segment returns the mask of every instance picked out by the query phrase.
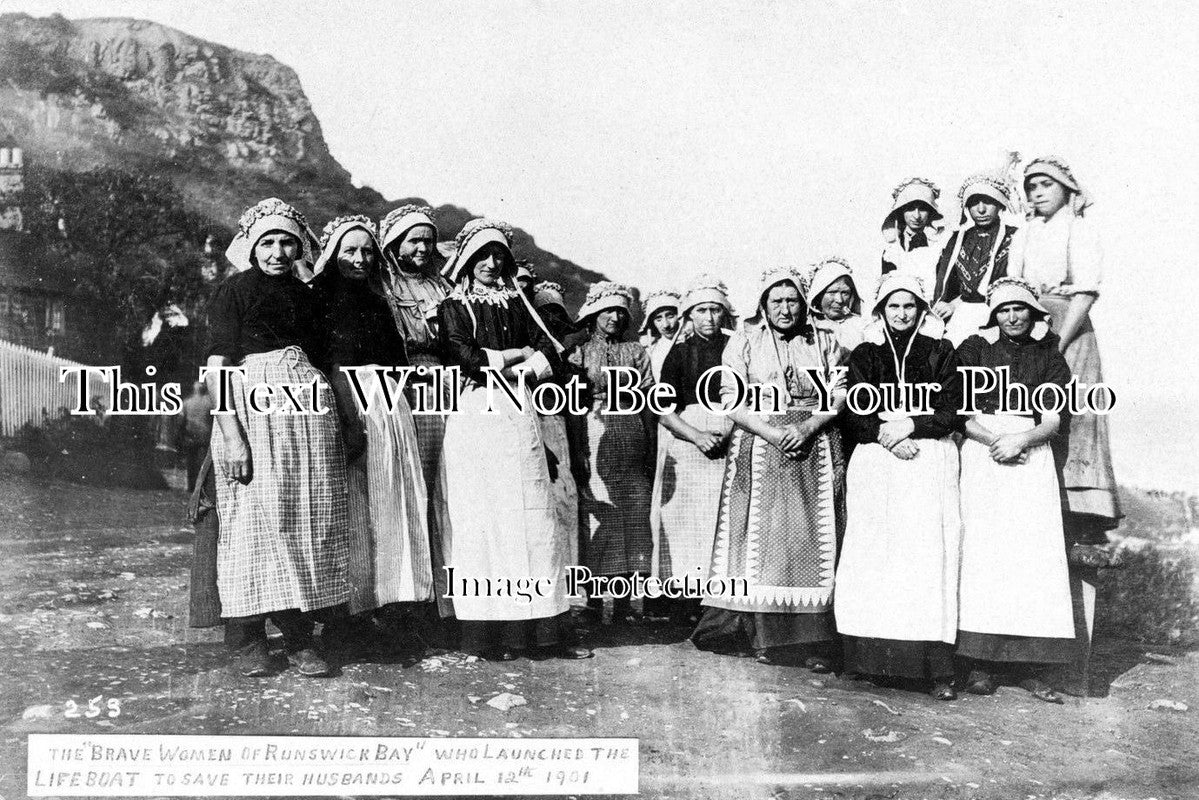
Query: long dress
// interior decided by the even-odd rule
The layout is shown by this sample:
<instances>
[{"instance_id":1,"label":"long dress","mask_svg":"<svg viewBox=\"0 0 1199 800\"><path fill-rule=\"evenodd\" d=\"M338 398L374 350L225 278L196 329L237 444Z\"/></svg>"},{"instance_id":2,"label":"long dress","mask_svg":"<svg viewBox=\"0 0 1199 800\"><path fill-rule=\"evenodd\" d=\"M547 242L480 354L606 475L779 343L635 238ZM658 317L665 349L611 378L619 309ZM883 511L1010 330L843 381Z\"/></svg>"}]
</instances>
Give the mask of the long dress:
<instances>
[{"instance_id":1,"label":"long dress","mask_svg":"<svg viewBox=\"0 0 1199 800\"><path fill-rule=\"evenodd\" d=\"M1071 662L1074 652L1074 624L1056 470L1049 443L1030 448L1026 464L996 464L986 445L967 438L961 448L961 501L963 533L957 654L982 661L1038 663ZM967 339L957 351L962 367L1010 368L1011 381L1033 389L1048 382L1064 387L1071 377L1065 360L1058 351L1059 339L1039 323L1029 336L1013 339L994 326ZM1029 430L1041 421L1035 417L1000 412L997 389L980 398L977 423L999 435ZM1065 416L1056 436L1065 437L1069 418Z\"/></svg>"},{"instance_id":2,"label":"long dress","mask_svg":"<svg viewBox=\"0 0 1199 800\"><path fill-rule=\"evenodd\" d=\"M537 325L514 289L475 292L458 287L439 307L440 337L449 362L461 367L465 384L459 396L459 412L447 416L444 455L450 535L445 540L446 565L454 570L453 598L456 615L463 623L464 649L482 649L500 642L515 649L564 643L569 607L564 576L570 557L569 535L557 523L545 444L539 419L530 404L528 387L523 395L527 407L520 411L499 386L490 387L481 368L503 366L496 358L501 350L531 346L543 356L540 378L547 378L561 365L552 343ZM491 580L496 587L521 580L547 580L546 590L523 599L497 590L491 593L463 591L460 581ZM503 626L471 625L478 621L516 623ZM483 413L491 403L497 413Z\"/></svg>"},{"instance_id":3,"label":"long dress","mask_svg":"<svg viewBox=\"0 0 1199 800\"><path fill-rule=\"evenodd\" d=\"M934 300L949 303L959 301L953 315L946 324L946 336L955 347L974 334L988 321L990 313L986 303L986 292L992 281L1006 276L1011 243L1017 228L997 222L986 229L971 224L953 233L946 243L937 266Z\"/></svg>"},{"instance_id":4,"label":"long dress","mask_svg":"<svg viewBox=\"0 0 1199 800\"><path fill-rule=\"evenodd\" d=\"M793 461L762 438L739 427L733 430L722 482L710 578L745 579L749 594L712 595L703 600L705 612L691 639L699 648L720 650L732 648L747 636L755 649L835 641L836 634L832 610L837 547L845 512L839 505L845 472L839 430L827 424L811 441L807 454ZM818 392L803 369L818 368L828 381L831 369L848 357L829 330L817 328L812 335L782 336L768 325L747 326L733 335L723 351L722 364L747 382L772 387L785 405L779 414L763 410L762 419L774 426L798 424L812 417L818 407ZM732 403L736 388L728 375L722 383L722 398Z\"/></svg>"},{"instance_id":5,"label":"long dress","mask_svg":"<svg viewBox=\"0 0 1199 800\"><path fill-rule=\"evenodd\" d=\"M877 442L880 424L903 413L848 414L849 428L857 443L847 476L847 526L837 574L836 623L844 645L846 670L870 675L941 679L953 675L952 650L958 623L958 579L961 527L959 508L959 455L950 434L960 430L964 420L956 414L962 394L956 354L949 342L916 333L894 335L877 325L850 357L847 382L852 399L857 384L898 384L897 364L901 365L903 381L910 384L937 382L943 388L931 396L932 413L915 416L912 438L920 448L917 457L903 461Z\"/></svg>"},{"instance_id":6,"label":"long dress","mask_svg":"<svg viewBox=\"0 0 1199 800\"><path fill-rule=\"evenodd\" d=\"M428 413L434 400L435 384L414 375L406 392L408 403L418 409L418 394L424 395L425 409L413 415L427 495L427 523L429 532L430 552L438 610L442 617L454 616L452 602L445 597L444 558L442 540L448 517L444 488L445 476L442 460L443 442L446 422L444 413ZM452 287L436 273L416 273L394 268L387 272L385 289L388 303L397 327L404 339L409 360L413 366L433 370L445 365L445 354L440 351L436 328L438 307ZM444 392L440 400L444 403L450 399Z\"/></svg>"},{"instance_id":7,"label":"long dress","mask_svg":"<svg viewBox=\"0 0 1199 800\"><path fill-rule=\"evenodd\" d=\"M361 370L357 381L370 405L366 408L356 399L345 412L366 430L366 453L347 466L351 539L349 569L351 614L356 614L392 603L425 601L433 599L433 581L427 518L427 498L413 415L404 394L391 382L393 404L388 407L378 373ZM368 288L365 282L337 277L327 302L328 358L334 368L356 367L374 370L407 366L406 351L386 301Z\"/></svg>"},{"instance_id":8,"label":"long dress","mask_svg":"<svg viewBox=\"0 0 1199 800\"><path fill-rule=\"evenodd\" d=\"M654 574L662 580L690 576L702 580L708 575L719 507L720 490L724 474L724 451L708 457L690 442L678 438L663 427L659 428L660 443L653 494ZM660 382L674 387L679 417L696 429L728 434L732 427L728 416L711 411L699 402L698 382L707 369L720 366L723 350L729 339L727 334L719 332L708 341L696 335L676 344L664 361ZM720 407L720 380L718 376L708 384L707 405L712 408Z\"/></svg>"},{"instance_id":9,"label":"long dress","mask_svg":"<svg viewBox=\"0 0 1199 800\"><path fill-rule=\"evenodd\" d=\"M1090 219L1075 216L1067 207L1047 221L1039 216L1020 230L1013 242L1009 270L1011 275L1024 278L1041 292L1040 302L1050 312L1055 330L1060 330L1065 320L1072 295L1079 293L1098 293L1102 277L1102 249L1095 226ZM1100 529L1114 528L1122 516L1110 453L1108 417L1104 415L1084 414L1073 420L1063 467L1063 482L1066 492L1066 510L1075 515L1084 515ZM1071 372L1081 384L1091 385L1103 380L1098 340L1088 314L1075 339L1067 346L1064 355Z\"/></svg>"},{"instance_id":10,"label":"long dress","mask_svg":"<svg viewBox=\"0 0 1199 800\"><path fill-rule=\"evenodd\" d=\"M312 364L319 359L321 324L312 293L292 274L269 276L256 268L231 275L218 289L208 313L213 340L208 354L224 356L245 370L244 378L232 378L231 402L249 447L253 478L246 485L232 479L222 467L226 452L219 426L213 426L211 445L216 478L220 533L217 556L217 577L222 613L226 617L246 617L292 609L307 612L342 604L348 600L347 568L349 533L347 517L345 455L335 413L251 413L248 401L249 388L262 384L277 387L285 384L315 386L316 390L298 393L305 411L337 408L330 384Z\"/></svg>"},{"instance_id":11,"label":"long dress","mask_svg":"<svg viewBox=\"0 0 1199 800\"><path fill-rule=\"evenodd\" d=\"M625 367L635 370L638 388L647 389L652 380L649 358L642 345L632 342L607 341L598 332L567 356L571 363L585 373L590 390L590 410L582 424L579 438L580 457L587 459L590 470L588 485L580 487L580 513L584 552L582 562L595 575L625 575L637 572L648 575L651 569L653 544L650 523L652 483L646 472L646 457L650 439L641 415L607 413L607 367Z\"/></svg>"}]
</instances>

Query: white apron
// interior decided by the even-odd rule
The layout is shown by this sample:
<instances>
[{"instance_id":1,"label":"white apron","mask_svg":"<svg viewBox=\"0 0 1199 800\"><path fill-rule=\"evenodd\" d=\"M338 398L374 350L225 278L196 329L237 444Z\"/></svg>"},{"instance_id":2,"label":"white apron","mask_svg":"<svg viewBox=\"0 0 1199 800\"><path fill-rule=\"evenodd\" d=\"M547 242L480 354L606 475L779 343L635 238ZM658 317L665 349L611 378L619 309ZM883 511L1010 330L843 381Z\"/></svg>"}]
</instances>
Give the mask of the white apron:
<instances>
[{"instance_id":1,"label":"white apron","mask_svg":"<svg viewBox=\"0 0 1199 800\"><path fill-rule=\"evenodd\" d=\"M998 464L989 456L989 447L967 438L961 448L961 504L964 529L962 555L960 629L964 631L1021 636L1074 639L1074 625L1057 477L1050 447L1046 443L1030 450L1025 465ZM1031 418L1008 415L979 415L977 422L998 435L1030 430L1035 425Z\"/></svg>"},{"instance_id":2,"label":"white apron","mask_svg":"<svg viewBox=\"0 0 1199 800\"><path fill-rule=\"evenodd\" d=\"M957 348L967 337L980 333L980 328L989 321L990 313L989 307L984 303L963 302L958 303L957 307L945 326L945 337Z\"/></svg>"},{"instance_id":3,"label":"white apron","mask_svg":"<svg viewBox=\"0 0 1199 800\"><path fill-rule=\"evenodd\" d=\"M958 482L959 474L958 449L951 439L914 439L921 450L915 459L902 461L877 442L857 446L850 460L847 477L847 526L835 582L834 610L838 632L843 635L911 641L955 641L958 624L958 576L961 534Z\"/></svg>"},{"instance_id":4,"label":"white apron","mask_svg":"<svg viewBox=\"0 0 1199 800\"><path fill-rule=\"evenodd\" d=\"M427 517L428 501L413 416L406 400L399 393L392 411L387 411L378 382L370 381L368 391L372 399L369 412L364 412L355 402L354 411L365 426L367 445L365 456L348 465L350 539L350 612L355 614L395 602L425 601L433 598L433 579Z\"/></svg>"},{"instance_id":5,"label":"white apron","mask_svg":"<svg viewBox=\"0 0 1199 800\"><path fill-rule=\"evenodd\" d=\"M539 419L526 393L526 413L519 413L502 392L495 391L495 414L484 414L488 394L484 387L467 388L460 396L460 413L447 415L443 457L450 530L443 532L446 564L454 568L453 607L459 620L519 621L552 617L569 610L563 573L570 560L569 536L558 525ZM531 601L502 594L506 578L513 582L522 579L551 579L544 596L533 595ZM461 593L461 580L492 579L492 596L474 596Z\"/></svg>"}]
</instances>

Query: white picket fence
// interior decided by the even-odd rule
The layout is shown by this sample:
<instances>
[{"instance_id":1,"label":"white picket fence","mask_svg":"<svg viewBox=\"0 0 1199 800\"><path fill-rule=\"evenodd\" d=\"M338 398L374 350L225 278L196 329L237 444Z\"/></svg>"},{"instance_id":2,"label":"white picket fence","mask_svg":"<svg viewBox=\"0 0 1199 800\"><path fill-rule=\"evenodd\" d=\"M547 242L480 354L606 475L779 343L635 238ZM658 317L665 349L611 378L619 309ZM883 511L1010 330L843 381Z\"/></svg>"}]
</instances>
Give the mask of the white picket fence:
<instances>
[{"instance_id":1,"label":"white picket fence","mask_svg":"<svg viewBox=\"0 0 1199 800\"><path fill-rule=\"evenodd\" d=\"M73 376L63 382L59 381L61 368L84 366L78 363L5 341L0 341L0 436L12 436L26 423L40 424L48 417L58 416L60 408L72 409L77 401L77 382ZM92 377L88 398L107 387L103 379Z\"/></svg>"}]
</instances>

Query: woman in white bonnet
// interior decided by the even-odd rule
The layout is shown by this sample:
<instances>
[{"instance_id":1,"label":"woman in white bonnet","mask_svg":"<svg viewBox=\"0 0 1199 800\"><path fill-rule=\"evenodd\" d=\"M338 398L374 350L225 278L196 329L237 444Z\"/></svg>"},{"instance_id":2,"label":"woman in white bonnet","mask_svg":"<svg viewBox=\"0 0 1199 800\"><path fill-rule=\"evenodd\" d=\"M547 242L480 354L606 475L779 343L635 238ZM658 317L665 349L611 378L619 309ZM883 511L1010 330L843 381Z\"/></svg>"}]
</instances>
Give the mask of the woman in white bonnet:
<instances>
[{"instance_id":1,"label":"woman in white bonnet","mask_svg":"<svg viewBox=\"0 0 1199 800\"><path fill-rule=\"evenodd\" d=\"M305 676L326 676L330 669L313 644L313 622L347 601L348 530L345 452L336 414L316 412L337 407L330 384L313 364L324 364L325 337L316 296L293 274L297 258L314 263L307 223L297 209L272 197L246 210L226 254L238 272L229 276L218 289L209 308L210 344L207 367L242 366L246 377L232 379L234 414L216 414L212 435L212 458L216 473L220 531L217 575L226 639L244 676L261 677L273 672L264 625L268 615L283 634L289 660ZM314 385L316 395L300 398L307 413L250 413L250 386ZM211 371L207 379L212 397L223 397L220 375Z\"/></svg>"},{"instance_id":2,"label":"woman in white bonnet","mask_svg":"<svg viewBox=\"0 0 1199 800\"><path fill-rule=\"evenodd\" d=\"M930 180L914 176L898 185L892 192L893 204L883 223L884 246L881 271L883 275L896 271L911 273L920 279L926 287L931 287L935 278L936 261L941 252L937 242L938 229L934 223L943 217L937 205L941 190Z\"/></svg>"}]
</instances>

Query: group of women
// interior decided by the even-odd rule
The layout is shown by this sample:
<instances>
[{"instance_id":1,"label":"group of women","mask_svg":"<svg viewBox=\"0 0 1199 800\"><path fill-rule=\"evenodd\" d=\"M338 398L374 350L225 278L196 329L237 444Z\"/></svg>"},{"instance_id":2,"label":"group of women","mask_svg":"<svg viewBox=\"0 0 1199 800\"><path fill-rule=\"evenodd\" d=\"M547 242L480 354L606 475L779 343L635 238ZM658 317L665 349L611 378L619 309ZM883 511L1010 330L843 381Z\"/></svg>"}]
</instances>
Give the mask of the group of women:
<instances>
[{"instance_id":1,"label":"group of women","mask_svg":"<svg viewBox=\"0 0 1199 800\"><path fill-rule=\"evenodd\" d=\"M942 245L936 237L939 191L923 178L901 184L885 222L881 282L866 309L849 264L832 258L803 273L785 266L761 275L756 316L738 326L725 284L713 274L644 297L643 342L629 341L634 292L618 283L597 282L572 320L561 289L513 258L511 229L487 218L467 222L442 265L431 209L405 205L375 223L359 216L335 218L317 241L299 211L274 198L247 210L227 254L239 271L225 280L211 306L209 367L238 366L232 415L218 415L212 438L220 521L217 579L228 642L246 676L270 672L265 619L279 627L290 659L307 676L330 672L312 632L320 621L323 647L351 648L380 626L398 637L449 631L463 651L505 661L521 654L587 659L577 639L563 572L578 563L597 575L741 580L748 592L646 602L646 610L692 626L696 647L889 682L924 681L939 700L956 698L954 674L971 693L990 693L1003 672L1043 700L1060 703L1046 668L1073 660L1078 646L1069 565L1102 566L1104 535L1119 519L1103 416L1056 413L1012 414L994 392L982 394L976 416L961 415L962 366L1009 367L1012 381L1030 386L1102 379L1088 311L1098 294L1101 254L1086 210L1090 201L1064 161L1043 157L1028 164L1023 184L1033 211L1020 228L1004 223L1011 191L1001 179L976 175L960 191L961 225ZM501 372L528 397L537 384L582 379L585 413L542 414L488 388L486 368ZM613 413L606 398L611 367L624 367L642 389L668 383L678 399L672 413ZM337 413L251 413L254 385L313 386L307 400ZM404 384L348 380L345 367L404 367L458 366L462 385L446 385L422 369ZM920 385L937 384L924 404L891 403L868 415L847 409L846 394ZM513 595L522 578L550 578L547 591ZM738 388L758 385L774 403L755 407ZM832 414L820 409L826 386L833 386ZM630 614L627 598L615 598L615 613ZM423 615L435 604L439 626Z\"/></svg>"}]
</instances>

